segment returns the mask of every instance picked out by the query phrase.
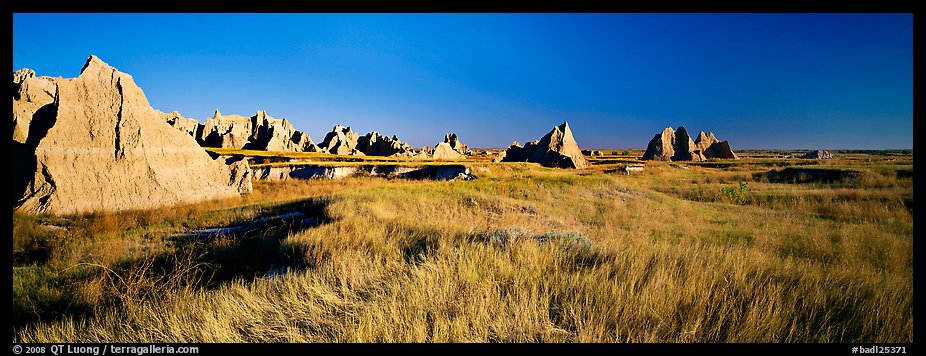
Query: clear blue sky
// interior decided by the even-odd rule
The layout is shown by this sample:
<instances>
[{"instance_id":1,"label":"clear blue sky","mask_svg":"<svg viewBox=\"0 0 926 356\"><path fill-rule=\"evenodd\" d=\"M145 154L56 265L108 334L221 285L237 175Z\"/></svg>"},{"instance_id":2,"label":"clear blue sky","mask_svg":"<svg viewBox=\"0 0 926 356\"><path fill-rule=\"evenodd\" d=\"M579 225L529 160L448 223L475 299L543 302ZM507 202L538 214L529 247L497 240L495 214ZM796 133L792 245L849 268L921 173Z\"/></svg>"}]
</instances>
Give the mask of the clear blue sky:
<instances>
[{"instance_id":1,"label":"clear blue sky","mask_svg":"<svg viewBox=\"0 0 926 356\"><path fill-rule=\"evenodd\" d=\"M437 144L448 130L457 132L464 143L477 147L505 147L513 141L536 140L556 125L568 119L580 146L598 148L642 148L662 127L683 125L690 131L712 131L737 149L762 148L912 148L912 51L912 14L131 14L13 14L13 69L29 67L39 75L75 77L90 53L133 76L155 108L203 121L216 110L250 116L263 109L273 117L288 119L319 142L335 124L348 125L362 134L373 130L402 138L417 147Z\"/></svg>"}]
</instances>

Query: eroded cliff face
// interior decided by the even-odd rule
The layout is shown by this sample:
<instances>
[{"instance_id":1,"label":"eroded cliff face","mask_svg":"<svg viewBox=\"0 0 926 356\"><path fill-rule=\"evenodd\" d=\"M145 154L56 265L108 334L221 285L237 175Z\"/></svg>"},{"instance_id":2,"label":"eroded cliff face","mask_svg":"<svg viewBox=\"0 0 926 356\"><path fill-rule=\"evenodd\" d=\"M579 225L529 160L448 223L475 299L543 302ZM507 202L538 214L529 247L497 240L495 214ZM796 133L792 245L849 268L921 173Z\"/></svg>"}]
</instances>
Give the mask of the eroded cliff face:
<instances>
[{"instance_id":1,"label":"eroded cliff face","mask_svg":"<svg viewBox=\"0 0 926 356\"><path fill-rule=\"evenodd\" d=\"M233 197L250 190L250 184L243 184L223 162L212 160L193 137L166 124L161 113L153 109L130 75L121 72L92 55L77 78L55 80L54 100L35 111L23 143L16 141L14 185L18 197L14 203L18 210L33 213L46 213L55 215L156 208L178 204ZM242 175L246 169L237 169Z\"/></svg>"}]
</instances>

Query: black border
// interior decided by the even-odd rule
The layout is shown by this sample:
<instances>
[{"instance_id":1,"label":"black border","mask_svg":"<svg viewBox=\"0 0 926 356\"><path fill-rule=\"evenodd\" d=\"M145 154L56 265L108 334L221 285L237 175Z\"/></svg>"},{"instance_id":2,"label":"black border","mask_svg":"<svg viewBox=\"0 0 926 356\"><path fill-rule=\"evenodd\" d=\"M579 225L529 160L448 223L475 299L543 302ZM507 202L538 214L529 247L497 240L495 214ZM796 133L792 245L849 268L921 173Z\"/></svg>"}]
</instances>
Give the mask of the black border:
<instances>
[{"instance_id":1,"label":"black border","mask_svg":"<svg viewBox=\"0 0 926 356\"><path fill-rule=\"evenodd\" d=\"M814 1L788 0L665 0L630 2L580 1L537 2L517 4L482 1L435 1L418 3L405 1L351 2L281 2L266 1L237 4L224 3L224 8L218 9L208 4L198 4L169 0L148 3L130 2L70 2L49 6L46 2L32 1L10 1L6 2L8 24L2 27L9 42L6 68L12 68L13 13L74 12L84 13L153 12L175 13L192 12L227 13L320 12L409 12L418 13L441 12L473 12L478 13L501 12L636 12L661 13L912 13L914 22L913 117L914 151L921 145L915 138L924 126L920 122L923 109L917 110L917 103L926 102L923 93L923 70L917 70L917 63L923 61L924 29L922 14L915 11L914 0L869 1L865 0ZM851 347L890 346L905 346L908 354L916 352L915 343L922 339L923 327L916 321L922 321L924 316L916 291L923 291L920 275L920 265L915 264L922 245L915 243L918 229L914 226L914 342L906 344L843 343L839 344L773 344L763 343L741 344L734 343L722 344L697 343L689 344L585 344L579 345L557 344L396 344L380 345L358 344L210 344L153 343L160 346L198 346L201 355L239 353L254 354L270 352L335 351L413 352L417 349L435 351L443 349L454 352L505 351L529 351L545 353L601 352L660 353L718 352L739 354L758 351L773 353L851 354ZM5 231L12 233L12 213L4 216L2 222ZM4 249L8 249L6 264L12 272L11 237ZM12 273L4 276L9 293L12 298ZM914 184L914 195L924 187L915 173ZM8 133L12 131L12 122L7 119L4 124ZM13 111L11 101L4 101L8 113ZM919 221L920 209L915 209L914 222ZM7 335L12 335L12 324L7 324ZM6 153L11 150L11 141L7 140ZM12 199L8 199L9 205L12 212ZM81 344L89 346L105 344Z\"/></svg>"}]
</instances>

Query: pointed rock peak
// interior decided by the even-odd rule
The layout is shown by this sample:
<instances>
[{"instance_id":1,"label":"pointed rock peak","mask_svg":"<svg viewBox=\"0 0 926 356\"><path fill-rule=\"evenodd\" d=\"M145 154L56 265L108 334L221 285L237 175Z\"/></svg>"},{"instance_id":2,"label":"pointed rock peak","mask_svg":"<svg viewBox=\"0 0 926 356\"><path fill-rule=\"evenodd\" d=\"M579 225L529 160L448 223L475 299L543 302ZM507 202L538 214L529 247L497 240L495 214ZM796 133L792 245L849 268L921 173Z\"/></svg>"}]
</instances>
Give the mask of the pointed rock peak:
<instances>
[{"instance_id":1,"label":"pointed rock peak","mask_svg":"<svg viewBox=\"0 0 926 356\"><path fill-rule=\"evenodd\" d=\"M218 110L220 109L216 109L214 113L213 119L218 119L221 115L220 111Z\"/></svg>"},{"instance_id":2,"label":"pointed rock peak","mask_svg":"<svg viewBox=\"0 0 926 356\"><path fill-rule=\"evenodd\" d=\"M670 134L674 134L676 132L671 127L667 127L662 130L662 135Z\"/></svg>"},{"instance_id":3,"label":"pointed rock peak","mask_svg":"<svg viewBox=\"0 0 926 356\"><path fill-rule=\"evenodd\" d=\"M115 69L103 61L98 57L92 54L87 60L85 64L81 70L81 74L82 74L88 71L88 68L91 72L96 71L108 69Z\"/></svg>"},{"instance_id":4,"label":"pointed rock peak","mask_svg":"<svg viewBox=\"0 0 926 356\"><path fill-rule=\"evenodd\" d=\"M677 130L675 131L678 133L683 133L687 135L687 131L683 126L679 126Z\"/></svg>"},{"instance_id":5,"label":"pointed rock peak","mask_svg":"<svg viewBox=\"0 0 926 356\"><path fill-rule=\"evenodd\" d=\"M568 123L568 121L564 121L564 123L555 127L555 129L557 129L562 132L566 132L566 131L570 130Z\"/></svg>"}]
</instances>

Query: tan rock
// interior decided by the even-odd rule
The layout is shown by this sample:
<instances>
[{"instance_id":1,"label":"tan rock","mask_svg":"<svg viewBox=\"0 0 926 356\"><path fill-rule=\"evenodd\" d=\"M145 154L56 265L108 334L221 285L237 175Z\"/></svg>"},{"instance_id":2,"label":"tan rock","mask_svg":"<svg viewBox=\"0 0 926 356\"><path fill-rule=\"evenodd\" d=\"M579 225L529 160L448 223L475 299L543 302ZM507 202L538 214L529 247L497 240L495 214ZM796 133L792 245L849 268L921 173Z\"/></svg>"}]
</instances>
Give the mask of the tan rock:
<instances>
[{"instance_id":1,"label":"tan rock","mask_svg":"<svg viewBox=\"0 0 926 356\"><path fill-rule=\"evenodd\" d=\"M441 160L456 159L465 159L466 156L458 152L452 148L449 144L445 142L441 142L435 146L432 156L433 159Z\"/></svg>"},{"instance_id":2,"label":"tan rock","mask_svg":"<svg viewBox=\"0 0 926 356\"><path fill-rule=\"evenodd\" d=\"M30 77L21 81L18 88L16 97L20 100L29 102L44 103L50 103L54 101L57 89L56 84L57 79L55 78L43 76L44 77Z\"/></svg>"},{"instance_id":3,"label":"tan rock","mask_svg":"<svg viewBox=\"0 0 926 356\"><path fill-rule=\"evenodd\" d=\"M660 133L655 135L653 139L649 143L645 152L642 158L644 160L669 161L675 154L675 132L671 127L667 127Z\"/></svg>"},{"instance_id":4,"label":"tan rock","mask_svg":"<svg viewBox=\"0 0 926 356\"><path fill-rule=\"evenodd\" d=\"M405 157L412 157L417 155L413 147L407 143L401 141L394 134L391 138L374 131L358 138L356 149L368 156L382 156Z\"/></svg>"},{"instance_id":5,"label":"tan rock","mask_svg":"<svg viewBox=\"0 0 926 356\"><path fill-rule=\"evenodd\" d=\"M555 126L553 130L537 141L529 142L522 148L515 143L506 151L502 161L511 162L523 161L539 163L548 167L571 168L584 169L588 167L588 163L575 140L567 121L561 125Z\"/></svg>"},{"instance_id":6,"label":"tan rock","mask_svg":"<svg viewBox=\"0 0 926 356\"><path fill-rule=\"evenodd\" d=\"M451 148L459 153L466 155L471 155L475 153L466 145L461 142L458 137L455 133L451 132L446 134L443 142L448 143L451 147Z\"/></svg>"},{"instance_id":7,"label":"tan rock","mask_svg":"<svg viewBox=\"0 0 926 356\"><path fill-rule=\"evenodd\" d=\"M35 77L35 72L27 68L23 68L13 73L13 80L12 84L13 94L13 111L12 115L13 119L13 141L25 144L29 133L29 129L33 116L37 111L45 106L53 103L57 92L57 79L49 77Z\"/></svg>"},{"instance_id":8,"label":"tan rock","mask_svg":"<svg viewBox=\"0 0 926 356\"><path fill-rule=\"evenodd\" d=\"M195 119L182 117L176 110L170 113L165 113L158 111L164 121L173 127L195 138L196 138L202 127Z\"/></svg>"},{"instance_id":9,"label":"tan rock","mask_svg":"<svg viewBox=\"0 0 926 356\"><path fill-rule=\"evenodd\" d=\"M229 185L236 188L237 192L240 194L248 194L252 193L253 189L252 181L253 173L246 159L241 159L228 165L231 172L229 180Z\"/></svg>"},{"instance_id":10,"label":"tan rock","mask_svg":"<svg viewBox=\"0 0 926 356\"><path fill-rule=\"evenodd\" d=\"M26 68L22 68L13 72L13 76L12 81L13 85L18 87L24 81L29 78L35 77L35 73L32 69Z\"/></svg>"},{"instance_id":11,"label":"tan rock","mask_svg":"<svg viewBox=\"0 0 926 356\"><path fill-rule=\"evenodd\" d=\"M359 138L359 134L350 130L350 127L345 127L340 125L336 125L331 132L328 133L323 141L319 146L322 152L341 155L354 155L358 152L363 153L356 149Z\"/></svg>"},{"instance_id":12,"label":"tan rock","mask_svg":"<svg viewBox=\"0 0 926 356\"><path fill-rule=\"evenodd\" d=\"M292 140L295 144L296 148L296 151L307 152L318 152L320 151L317 145L312 141L311 137L303 132L299 131L295 131L292 136Z\"/></svg>"},{"instance_id":13,"label":"tan rock","mask_svg":"<svg viewBox=\"0 0 926 356\"><path fill-rule=\"evenodd\" d=\"M23 180L14 184L18 198L15 204L17 210L32 213L46 213L56 215L152 208L239 196L238 188L230 184L231 171L221 162L215 161L188 135L165 124L160 114L150 106L144 94L130 76L111 67L95 56L91 56L77 78L57 80L57 108L52 120L32 121L28 142L21 146L27 154L18 158L26 162L23 166L32 168L30 173L17 176Z\"/></svg>"},{"instance_id":14,"label":"tan rock","mask_svg":"<svg viewBox=\"0 0 926 356\"><path fill-rule=\"evenodd\" d=\"M206 120L200 137L198 138L201 144L206 147L229 148L242 148L249 142L253 127L251 118L238 115L222 115L219 110L216 110L213 117Z\"/></svg>"},{"instance_id":15,"label":"tan rock","mask_svg":"<svg viewBox=\"0 0 926 356\"><path fill-rule=\"evenodd\" d=\"M680 126L676 132L668 127L654 137L649 143L647 149L642 158L643 160L680 161L704 161L713 158L719 158L738 159L731 149L726 141L721 142L711 133L700 132L696 140L692 141L684 127Z\"/></svg>"}]
</instances>

